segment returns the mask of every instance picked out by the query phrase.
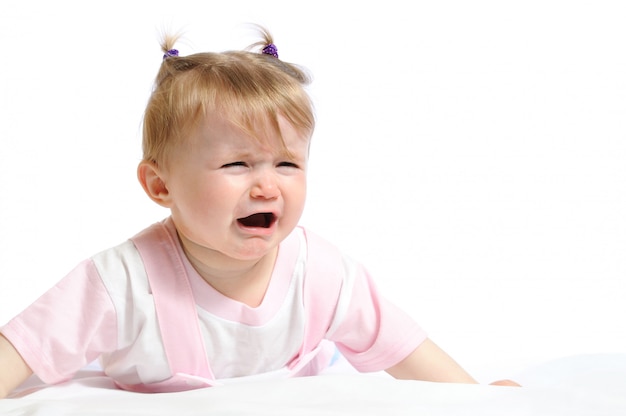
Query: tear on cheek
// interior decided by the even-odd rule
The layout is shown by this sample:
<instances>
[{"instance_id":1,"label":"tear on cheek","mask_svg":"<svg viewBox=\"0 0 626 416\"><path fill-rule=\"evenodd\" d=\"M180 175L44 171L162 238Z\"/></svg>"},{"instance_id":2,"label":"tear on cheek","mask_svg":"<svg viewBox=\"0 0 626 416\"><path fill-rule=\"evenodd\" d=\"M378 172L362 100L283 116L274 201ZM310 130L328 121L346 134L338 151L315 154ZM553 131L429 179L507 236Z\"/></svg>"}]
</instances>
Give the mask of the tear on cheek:
<instances>
[{"instance_id":1,"label":"tear on cheek","mask_svg":"<svg viewBox=\"0 0 626 416\"><path fill-rule=\"evenodd\" d=\"M241 218L237 220L240 224L246 227L266 228L270 228L276 220L276 216L272 213L256 213L244 218Z\"/></svg>"}]
</instances>

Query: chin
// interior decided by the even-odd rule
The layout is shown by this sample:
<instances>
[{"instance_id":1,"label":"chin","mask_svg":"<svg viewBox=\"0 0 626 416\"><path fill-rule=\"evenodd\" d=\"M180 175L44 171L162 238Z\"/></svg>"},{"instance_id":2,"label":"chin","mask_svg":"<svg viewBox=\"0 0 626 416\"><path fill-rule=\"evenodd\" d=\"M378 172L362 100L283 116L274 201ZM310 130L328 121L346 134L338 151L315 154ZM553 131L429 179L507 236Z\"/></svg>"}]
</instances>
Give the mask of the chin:
<instances>
[{"instance_id":1,"label":"chin","mask_svg":"<svg viewBox=\"0 0 626 416\"><path fill-rule=\"evenodd\" d=\"M264 240L263 241L255 242L252 244L248 244L236 251L232 257L237 260L246 261L252 261L259 260L271 253L278 247L278 243L271 243Z\"/></svg>"}]
</instances>

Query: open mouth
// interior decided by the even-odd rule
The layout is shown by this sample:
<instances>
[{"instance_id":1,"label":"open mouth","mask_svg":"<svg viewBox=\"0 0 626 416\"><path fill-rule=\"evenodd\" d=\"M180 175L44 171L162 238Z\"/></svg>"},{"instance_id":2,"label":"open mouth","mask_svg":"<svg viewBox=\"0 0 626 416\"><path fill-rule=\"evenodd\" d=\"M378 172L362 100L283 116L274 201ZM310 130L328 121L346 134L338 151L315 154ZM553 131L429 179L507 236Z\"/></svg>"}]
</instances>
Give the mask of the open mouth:
<instances>
[{"instance_id":1,"label":"open mouth","mask_svg":"<svg viewBox=\"0 0 626 416\"><path fill-rule=\"evenodd\" d=\"M269 213L256 213L244 218L239 218L237 221L244 226L247 227L270 228L272 224L277 220L275 214L267 212Z\"/></svg>"}]
</instances>

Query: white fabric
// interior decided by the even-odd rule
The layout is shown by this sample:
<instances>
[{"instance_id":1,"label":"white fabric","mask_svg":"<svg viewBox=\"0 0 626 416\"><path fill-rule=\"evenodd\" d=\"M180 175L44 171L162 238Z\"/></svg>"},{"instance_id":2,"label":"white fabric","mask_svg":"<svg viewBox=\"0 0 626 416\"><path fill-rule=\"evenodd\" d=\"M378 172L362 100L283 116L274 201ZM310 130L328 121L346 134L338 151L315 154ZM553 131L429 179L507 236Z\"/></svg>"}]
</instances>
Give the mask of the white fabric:
<instances>
[{"instance_id":1,"label":"white fabric","mask_svg":"<svg viewBox=\"0 0 626 416\"><path fill-rule=\"evenodd\" d=\"M120 416L149 415L153 416L220 415L298 416L319 415L354 416L381 415L478 416L501 415L558 416L626 416L626 354L569 357L539 366L519 375L526 386L521 388L480 385L461 385L395 380L379 374L367 375L344 372L304 378L261 380L253 378L219 387L176 393L154 394L140 394L113 389L113 383L95 370L84 369L78 378L64 384L38 389L35 380L31 380L30 386L8 399L0 400L0 412L3 416L110 415Z\"/></svg>"}]
</instances>

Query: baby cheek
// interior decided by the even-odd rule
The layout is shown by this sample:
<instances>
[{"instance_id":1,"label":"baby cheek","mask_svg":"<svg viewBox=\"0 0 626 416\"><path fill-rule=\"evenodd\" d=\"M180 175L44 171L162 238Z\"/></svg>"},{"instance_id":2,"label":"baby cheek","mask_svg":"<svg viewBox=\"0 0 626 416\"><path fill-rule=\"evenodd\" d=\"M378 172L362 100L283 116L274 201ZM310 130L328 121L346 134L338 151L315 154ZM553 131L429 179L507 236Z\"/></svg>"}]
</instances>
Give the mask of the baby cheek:
<instances>
[{"instance_id":1,"label":"baby cheek","mask_svg":"<svg viewBox=\"0 0 626 416\"><path fill-rule=\"evenodd\" d=\"M306 197L307 189L306 175L300 175L302 176L295 177L290 182L288 186L289 192L295 199L303 199Z\"/></svg>"},{"instance_id":2,"label":"baby cheek","mask_svg":"<svg viewBox=\"0 0 626 416\"><path fill-rule=\"evenodd\" d=\"M291 202L293 210L297 212L299 217L304 209L307 194L306 185L302 184L296 188L291 196L292 198Z\"/></svg>"}]
</instances>

